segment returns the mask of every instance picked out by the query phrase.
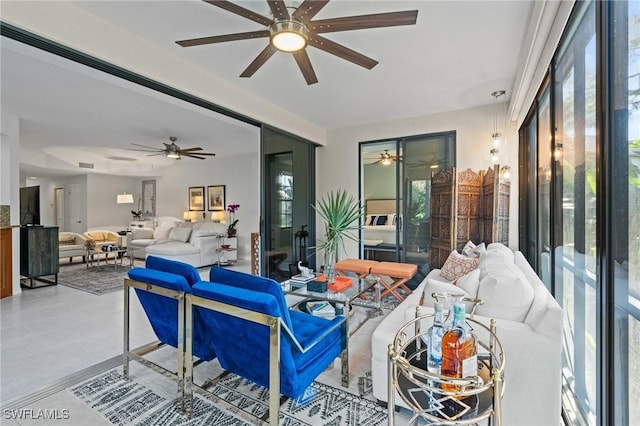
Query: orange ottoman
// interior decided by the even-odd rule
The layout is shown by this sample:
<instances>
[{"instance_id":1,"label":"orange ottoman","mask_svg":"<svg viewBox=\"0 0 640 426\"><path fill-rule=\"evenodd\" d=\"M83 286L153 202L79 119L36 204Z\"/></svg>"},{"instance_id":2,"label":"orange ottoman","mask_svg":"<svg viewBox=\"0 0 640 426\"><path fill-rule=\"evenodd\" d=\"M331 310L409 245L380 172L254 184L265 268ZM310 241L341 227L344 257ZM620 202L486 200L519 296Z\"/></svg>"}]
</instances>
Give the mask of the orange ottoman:
<instances>
[{"instance_id":1,"label":"orange ottoman","mask_svg":"<svg viewBox=\"0 0 640 426\"><path fill-rule=\"evenodd\" d=\"M417 265L405 263L387 262L379 262L371 267L371 274L377 276L387 276L391 278L391 280L380 279L379 281L385 288L380 295L383 296L390 293L399 301L402 302L403 298L396 290L401 287L407 294L411 294L413 292L404 284L415 275L417 271Z\"/></svg>"},{"instance_id":2,"label":"orange ottoman","mask_svg":"<svg viewBox=\"0 0 640 426\"><path fill-rule=\"evenodd\" d=\"M345 259L337 262L334 266L336 272L344 274L346 272L353 272L357 274L359 278L363 278L369 274L372 267L380 262L371 260L353 259Z\"/></svg>"}]
</instances>

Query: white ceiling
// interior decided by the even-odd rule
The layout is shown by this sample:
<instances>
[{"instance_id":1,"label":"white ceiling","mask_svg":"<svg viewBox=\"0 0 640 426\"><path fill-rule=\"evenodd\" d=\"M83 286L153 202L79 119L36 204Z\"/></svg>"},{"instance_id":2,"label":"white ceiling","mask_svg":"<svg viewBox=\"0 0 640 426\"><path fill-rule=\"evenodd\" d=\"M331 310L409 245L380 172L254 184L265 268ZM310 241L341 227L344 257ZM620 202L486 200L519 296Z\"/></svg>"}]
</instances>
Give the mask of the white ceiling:
<instances>
[{"instance_id":1,"label":"white ceiling","mask_svg":"<svg viewBox=\"0 0 640 426\"><path fill-rule=\"evenodd\" d=\"M375 68L368 70L311 47L307 51L320 83L308 87L290 54L278 52L250 79L237 77L266 45L267 39L246 40L186 48L176 45L175 40L263 29L259 24L198 0L176 1L85 1L71 4L119 27L172 56L182 58L219 78L291 112L324 129L335 129L484 105L492 103L491 92L502 89L510 96L533 1L366 1L332 0L314 19L418 9L417 25L324 34L328 38L379 61ZM163 97L121 82L114 86L114 78L101 76L96 81L97 72L78 72L78 67L45 58L46 64L32 62L42 60L42 54L30 52L2 39L2 109L22 116L21 142L24 149L60 149L68 160L70 149L92 152L101 147L100 157L132 155L133 151L124 151L133 142L157 146L174 134L181 147L199 146L223 156L258 150L255 128L226 119L212 119L216 114L176 101L159 101ZM237 2L243 6L265 15L269 14L266 0Z\"/></svg>"}]
</instances>

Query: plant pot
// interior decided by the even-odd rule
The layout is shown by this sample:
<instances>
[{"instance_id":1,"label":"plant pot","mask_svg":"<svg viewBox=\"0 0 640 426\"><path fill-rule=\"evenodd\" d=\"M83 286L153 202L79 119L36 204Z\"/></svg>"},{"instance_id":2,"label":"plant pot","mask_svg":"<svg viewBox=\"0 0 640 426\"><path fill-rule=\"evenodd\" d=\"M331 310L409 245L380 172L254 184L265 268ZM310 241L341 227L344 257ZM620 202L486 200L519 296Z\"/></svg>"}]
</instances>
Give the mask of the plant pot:
<instances>
[{"instance_id":1,"label":"plant pot","mask_svg":"<svg viewBox=\"0 0 640 426\"><path fill-rule=\"evenodd\" d=\"M228 229L227 233L227 237L230 238L232 238L236 236L237 232L237 230L235 229Z\"/></svg>"}]
</instances>

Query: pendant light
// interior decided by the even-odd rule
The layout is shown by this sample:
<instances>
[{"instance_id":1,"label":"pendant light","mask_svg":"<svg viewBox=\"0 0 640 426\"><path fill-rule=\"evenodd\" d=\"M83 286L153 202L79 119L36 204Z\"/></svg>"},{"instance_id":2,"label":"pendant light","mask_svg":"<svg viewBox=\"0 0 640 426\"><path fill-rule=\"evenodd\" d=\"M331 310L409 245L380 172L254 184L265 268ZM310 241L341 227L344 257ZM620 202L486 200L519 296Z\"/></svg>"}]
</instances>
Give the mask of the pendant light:
<instances>
[{"instance_id":1,"label":"pendant light","mask_svg":"<svg viewBox=\"0 0 640 426\"><path fill-rule=\"evenodd\" d=\"M499 90L491 93L494 98L495 110L493 127L492 140L492 148L490 151L491 157L490 162L494 165L499 163L499 155L500 149L502 142L502 134L498 130L498 105L497 107L499 97L505 95L505 90Z\"/></svg>"}]
</instances>

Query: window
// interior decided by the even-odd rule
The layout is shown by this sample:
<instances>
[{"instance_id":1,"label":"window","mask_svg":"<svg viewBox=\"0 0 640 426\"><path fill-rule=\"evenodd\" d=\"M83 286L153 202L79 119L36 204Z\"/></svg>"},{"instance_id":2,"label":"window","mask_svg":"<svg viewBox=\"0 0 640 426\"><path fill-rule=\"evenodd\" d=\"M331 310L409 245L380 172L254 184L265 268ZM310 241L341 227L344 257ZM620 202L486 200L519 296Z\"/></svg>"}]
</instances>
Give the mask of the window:
<instances>
[{"instance_id":1,"label":"window","mask_svg":"<svg viewBox=\"0 0 640 426\"><path fill-rule=\"evenodd\" d=\"M292 214L293 192L293 176L289 173L285 172L281 172L277 174L276 183L278 198L278 206L279 226L282 228L292 228Z\"/></svg>"},{"instance_id":2,"label":"window","mask_svg":"<svg viewBox=\"0 0 640 426\"><path fill-rule=\"evenodd\" d=\"M555 296L563 308L565 340L563 373L564 381L563 410L569 423L579 425L640 424L640 338L640 171L640 2L586 2L577 2L550 69L550 82L546 81L521 130L522 163L527 165L519 187L525 192L520 199L520 209L526 212L520 246L528 249L528 256L546 283L550 278ZM547 243L551 248L549 269L544 261L534 262L537 256L544 257ZM546 129L553 129L549 143L544 138Z\"/></svg>"}]
</instances>

